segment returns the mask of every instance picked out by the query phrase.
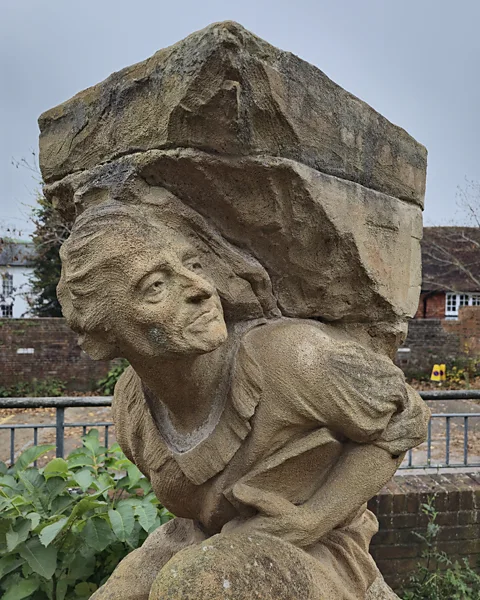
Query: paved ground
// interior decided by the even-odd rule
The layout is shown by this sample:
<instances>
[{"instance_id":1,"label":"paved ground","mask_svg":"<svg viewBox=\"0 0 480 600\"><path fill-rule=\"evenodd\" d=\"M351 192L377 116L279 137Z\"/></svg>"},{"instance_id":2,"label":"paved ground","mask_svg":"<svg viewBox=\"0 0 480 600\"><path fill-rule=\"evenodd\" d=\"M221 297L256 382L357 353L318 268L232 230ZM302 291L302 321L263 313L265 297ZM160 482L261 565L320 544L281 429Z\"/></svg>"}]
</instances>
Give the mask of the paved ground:
<instances>
[{"instance_id":1,"label":"paved ground","mask_svg":"<svg viewBox=\"0 0 480 600\"><path fill-rule=\"evenodd\" d=\"M0 425L23 424L55 424L55 409L29 410L16 409L12 410L0 410ZM71 408L65 410L65 421L69 423L78 422L98 423L111 421L111 410L107 407L100 408ZM480 413L480 403L473 401L449 400L451 401L433 401L427 402L433 413L439 414L456 413ZM462 464L464 457L464 418L452 418L450 436L450 460L452 464ZM445 419L433 419L432 430L432 464L445 464L446 445ZM480 417L470 417L468 439L468 464L480 463ZM33 444L33 429L16 429L14 443L15 456ZM82 427L66 428L65 441L65 450L67 454L74 448L81 445ZM11 429L0 429L0 460L10 462ZM55 443L55 427L38 430L38 443ZM426 444L414 450L412 458L413 465L425 464L427 460ZM108 434L108 444L115 442L114 428L110 428ZM105 428L99 427L101 437L105 436ZM436 472L438 468L429 469L429 472Z\"/></svg>"}]
</instances>

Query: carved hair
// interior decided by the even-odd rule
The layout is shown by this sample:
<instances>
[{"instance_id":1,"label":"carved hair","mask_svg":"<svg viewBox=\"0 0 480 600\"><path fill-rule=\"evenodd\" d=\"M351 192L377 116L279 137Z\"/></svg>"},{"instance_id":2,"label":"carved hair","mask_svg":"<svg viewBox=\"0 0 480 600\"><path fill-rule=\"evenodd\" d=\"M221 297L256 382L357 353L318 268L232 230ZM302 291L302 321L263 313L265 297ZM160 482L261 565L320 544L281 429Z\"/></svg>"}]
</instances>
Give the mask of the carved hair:
<instances>
[{"instance_id":1,"label":"carved hair","mask_svg":"<svg viewBox=\"0 0 480 600\"><path fill-rule=\"evenodd\" d=\"M161 205L144 203L140 205L111 200L88 207L77 219L70 236L61 247L62 271L57 293L65 317L70 327L79 334L79 344L93 359L110 359L120 355L115 333L115 302L105 276L114 277L121 274L125 267L125 256L139 254L143 245L154 236L157 240L167 236L184 234L207 254L211 272L215 274L215 283L221 297L227 319L231 321L245 320L278 315L275 298L272 293L270 280L266 271L254 258L229 243L216 232L193 210L183 207L181 216L170 208L168 202Z\"/></svg>"},{"instance_id":2,"label":"carved hair","mask_svg":"<svg viewBox=\"0 0 480 600\"><path fill-rule=\"evenodd\" d=\"M106 277L107 272L113 277L120 274L127 255L141 251L142 241L154 235L158 238L168 232L174 232L168 226L158 223L152 224L137 206L111 201L87 208L77 220L68 239L64 243L60 251L62 270L57 292L63 313L70 327L80 335L79 342L83 349L94 359L109 359L118 356L118 352L112 319L113 313L112 297Z\"/></svg>"}]
</instances>

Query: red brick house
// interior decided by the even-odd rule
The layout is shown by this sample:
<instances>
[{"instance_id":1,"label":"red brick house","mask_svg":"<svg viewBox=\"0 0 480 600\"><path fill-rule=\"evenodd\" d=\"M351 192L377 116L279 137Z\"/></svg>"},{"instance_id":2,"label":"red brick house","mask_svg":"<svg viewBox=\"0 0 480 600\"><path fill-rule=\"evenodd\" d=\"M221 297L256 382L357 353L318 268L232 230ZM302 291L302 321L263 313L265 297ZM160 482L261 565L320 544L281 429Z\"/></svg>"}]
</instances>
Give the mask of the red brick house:
<instances>
[{"instance_id":1,"label":"red brick house","mask_svg":"<svg viewBox=\"0 0 480 600\"><path fill-rule=\"evenodd\" d=\"M464 306L480 306L480 228L472 227L425 227L422 245L422 287L419 305L415 318L420 319L430 318L451 319L457 319L460 308Z\"/></svg>"}]
</instances>

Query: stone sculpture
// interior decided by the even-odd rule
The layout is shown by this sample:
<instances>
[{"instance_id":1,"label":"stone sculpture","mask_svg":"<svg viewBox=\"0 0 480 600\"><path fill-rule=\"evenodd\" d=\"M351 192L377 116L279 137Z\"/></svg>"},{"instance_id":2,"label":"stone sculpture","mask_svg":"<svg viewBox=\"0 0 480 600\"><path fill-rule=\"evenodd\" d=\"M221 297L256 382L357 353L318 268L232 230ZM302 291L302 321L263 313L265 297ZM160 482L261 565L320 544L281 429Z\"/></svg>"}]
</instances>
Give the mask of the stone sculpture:
<instances>
[{"instance_id":1,"label":"stone sculpture","mask_svg":"<svg viewBox=\"0 0 480 600\"><path fill-rule=\"evenodd\" d=\"M118 440L127 455L151 481L157 497L179 517L151 534L146 543L120 563L110 580L92 597L98 600L224 599L309 600L396 598L382 580L367 548L378 524L365 504L393 475L407 450L424 441L429 412L390 360L417 305L419 289L419 246L426 163L426 150L401 130L297 57L276 49L232 22L210 25L148 60L116 74L40 117L40 161L48 195L65 218L77 218L71 235L62 248L62 276L57 290L65 316L84 350L95 359L127 358L131 365L115 387L114 416Z\"/></svg>"}]
</instances>

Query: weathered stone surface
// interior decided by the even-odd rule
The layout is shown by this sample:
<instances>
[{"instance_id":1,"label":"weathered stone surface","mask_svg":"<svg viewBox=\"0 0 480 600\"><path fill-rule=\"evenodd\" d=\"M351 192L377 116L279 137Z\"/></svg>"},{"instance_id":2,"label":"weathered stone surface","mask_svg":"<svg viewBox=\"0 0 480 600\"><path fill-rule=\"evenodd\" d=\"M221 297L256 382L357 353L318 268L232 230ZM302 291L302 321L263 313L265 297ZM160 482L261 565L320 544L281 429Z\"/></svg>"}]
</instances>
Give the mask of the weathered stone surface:
<instances>
[{"instance_id":1,"label":"weathered stone surface","mask_svg":"<svg viewBox=\"0 0 480 600\"><path fill-rule=\"evenodd\" d=\"M317 590L311 573L318 566L312 558L292 545L270 536L226 536L220 535L207 540L200 546L194 546L180 552L161 569L152 587L149 600L227 600L330 600L336 597L335 590L331 588L327 579L323 590Z\"/></svg>"},{"instance_id":2,"label":"weathered stone surface","mask_svg":"<svg viewBox=\"0 0 480 600\"><path fill-rule=\"evenodd\" d=\"M367 595L366 600L401 600L386 583L381 575L380 575L368 591Z\"/></svg>"},{"instance_id":3,"label":"weathered stone surface","mask_svg":"<svg viewBox=\"0 0 480 600\"><path fill-rule=\"evenodd\" d=\"M40 116L40 165L45 181L50 182L129 153L157 148L189 147L230 155L271 155L292 159L323 172L360 183L367 187L422 205L425 188L426 150L402 129L392 124L369 106L337 85L318 69L290 53L278 50L234 22L214 24L159 52L149 59L112 75L103 82L80 93L67 102Z\"/></svg>"},{"instance_id":4,"label":"weathered stone surface","mask_svg":"<svg viewBox=\"0 0 480 600\"><path fill-rule=\"evenodd\" d=\"M171 221L187 236L195 229L195 222L209 223L214 229L203 226L204 236L197 235L197 243L211 259L217 287L229 306L236 303L241 317L255 318L272 311L277 303L282 315L296 317L316 317L330 321L362 322L397 321L413 315L417 309L420 281L420 241L422 229L421 210L414 205L348 181L324 174L291 160L270 157L236 158L221 157L194 150L151 151L126 157L88 172L71 176L47 188L47 194L72 215L106 197L139 204L152 220ZM245 251L259 263L242 260L240 266L235 267L234 251L226 252L231 243L238 256ZM216 238L213 231L219 232L217 247L223 251L208 252ZM206 237L210 240L206 245L200 241ZM266 282L255 286L254 281Z\"/></svg>"},{"instance_id":5,"label":"weathered stone surface","mask_svg":"<svg viewBox=\"0 0 480 600\"><path fill-rule=\"evenodd\" d=\"M206 540L203 544L186 548L174 556L160 571L151 589L149 600L329 600L338 599L359 600L351 593L344 597L341 588L335 587L335 580L324 576L324 568L307 554L294 546L269 536L221 535ZM380 574L367 593L365 600L400 600L386 584Z\"/></svg>"}]
</instances>

